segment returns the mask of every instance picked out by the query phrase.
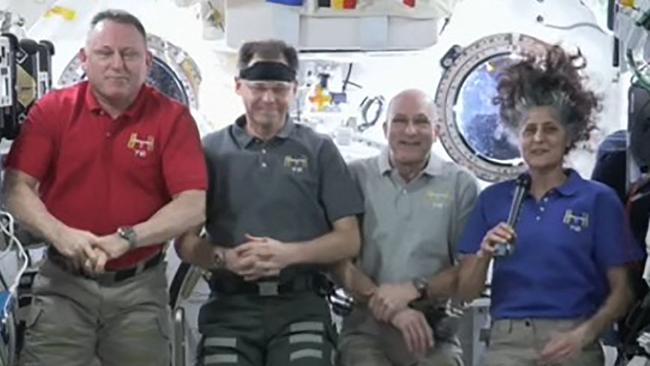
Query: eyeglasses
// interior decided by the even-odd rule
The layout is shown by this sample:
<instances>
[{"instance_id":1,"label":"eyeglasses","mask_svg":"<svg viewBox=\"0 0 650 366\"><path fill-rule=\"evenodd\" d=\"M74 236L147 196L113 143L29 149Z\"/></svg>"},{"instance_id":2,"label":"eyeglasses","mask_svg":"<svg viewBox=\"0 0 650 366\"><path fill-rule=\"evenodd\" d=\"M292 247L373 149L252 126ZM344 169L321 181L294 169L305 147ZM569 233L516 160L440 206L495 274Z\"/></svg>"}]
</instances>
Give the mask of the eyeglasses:
<instances>
[{"instance_id":1,"label":"eyeglasses","mask_svg":"<svg viewBox=\"0 0 650 366\"><path fill-rule=\"evenodd\" d=\"M250 89L252 93L258 95L262 95L270 91L277 96L284 96L288 95L293 88L295 84L291 82L277 81L253 81L240 79L240 81Z\"/></svg>"}]
</instances>

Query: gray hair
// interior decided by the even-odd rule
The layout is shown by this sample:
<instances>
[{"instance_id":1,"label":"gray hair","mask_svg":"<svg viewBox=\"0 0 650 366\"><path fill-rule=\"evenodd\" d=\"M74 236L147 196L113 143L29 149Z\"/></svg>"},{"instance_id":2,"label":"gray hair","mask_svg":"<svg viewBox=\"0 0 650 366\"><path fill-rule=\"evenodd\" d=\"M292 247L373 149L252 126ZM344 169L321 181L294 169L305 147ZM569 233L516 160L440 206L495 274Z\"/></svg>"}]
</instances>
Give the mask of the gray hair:
<instances>
[{"instance_id":1,"label":"gray hair","mask_svg":"<svg viewBox=\"0 0 650 366\"><path fill-rule=\"evenodd\" d=\"M567 93L560 90L556 90L548 93L537 93L529 94L528 98L522 97L516 101L514 107L507 113L509 114L504 120L506 127L509 127L513 133L518 133L527 117L530 110L537 107L550 107L555 112L559 122L567 132L570 141L575 141L579 138L581 131L575 123L571 123L571 117L574 108L573 103Z\"/></svg>"}]
</instances>

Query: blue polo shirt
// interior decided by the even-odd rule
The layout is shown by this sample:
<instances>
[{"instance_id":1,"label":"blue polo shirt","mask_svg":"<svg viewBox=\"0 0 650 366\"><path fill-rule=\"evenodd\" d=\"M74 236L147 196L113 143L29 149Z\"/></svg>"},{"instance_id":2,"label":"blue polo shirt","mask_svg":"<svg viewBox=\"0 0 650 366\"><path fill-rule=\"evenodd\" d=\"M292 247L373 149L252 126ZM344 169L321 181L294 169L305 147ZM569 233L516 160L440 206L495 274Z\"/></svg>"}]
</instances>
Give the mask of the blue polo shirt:
<instances>
[{"instance_id":1,"label":"blue polo shirt","mask_svg":"<svg viewBox=\"0 0 650 366\"><path fill-rule=\"evenodd\" d=\"M511 256L495 259L491 287L491 312L494 319L550 318L554 319L583 318L593 315L604 301L608 293L607 269L641 258L642 254L637 246L632 243L622 205L612 189L600 183L583 180L576 171L569 170L566 182L561 186L550 191L538 202L529 194L524 198L520 219L515 229L517 236L515 251ZM459 247L460 254L472 254L476 253L485 234L500 222L506 222L515 187L514 181L510 180L486 188L479 196L479 201L466 226Z\"/></svg>"}]
</instances>

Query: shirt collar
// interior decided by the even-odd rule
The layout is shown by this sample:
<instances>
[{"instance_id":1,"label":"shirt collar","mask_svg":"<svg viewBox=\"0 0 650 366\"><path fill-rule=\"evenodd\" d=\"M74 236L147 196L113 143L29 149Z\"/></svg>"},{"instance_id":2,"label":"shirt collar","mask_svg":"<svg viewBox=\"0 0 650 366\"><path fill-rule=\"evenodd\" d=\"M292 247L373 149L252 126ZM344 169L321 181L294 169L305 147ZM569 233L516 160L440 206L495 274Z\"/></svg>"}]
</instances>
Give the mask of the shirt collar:
<instances>
[{"instance_id":1,"label":"shirt collar","mask_svg":"<svg viewBox=\"0 0 650 366\"><path fill-rule=\"evenodd\" d=\"M233 125L233 133L234 137L240 146L245 147L249 145L255 138L249 134L246 130L246 116L242 115L236 119ZM285 139L289 137L294 128L294 122L288 117L284 125L280 131L273 138L280 138Z\"/></svg>"},{"instance_id":2,"label":"shirt collar","mask_svg":"<svg viewBox=\"0 0 650 366\"><path fill-rule=\"evenodd\" d=\"M569 196L573 195L577 193L581 184L584 180L582 178L575 170L571 169L566 170L568 176L566 181L560 186L555 189L560 193L565 196Z\"/></svg>"},{"instance_id":3,"label":"shirt collar","mask_svg":"<svg viewBox=\"0 0 650 366\"><path fill-rule=\"evenodd\" d=\"M433 176L440 175L443 169L443 161L433 153L430 153L429 159L427 164L423 170L423 173L429 176ZM390 162L390 147L386 147L381 151L378 163L379 165L379 171L381 175L385 174L392 171L393 169Z\"/></svg>"},{"instance_id":4,"label":"shirt collar","mask_svg":"<svg viewBox=\"0 0 650 366\"><path fill-rule=\"evenodd\" d=\"M566 169L567 177L566 181L560 186L557 187L552 190L563 196L571 196L577 193L581 185L584 180L574 169ZM516 179L512 179L510 183L514 186L516 183ZM510 195L512 196L515 192L513 190Z\"/></svg>"},{"instance_id":5,"label":"shirt collar","mask_svg":"<svg viewBox=\"0 0 650 366\"><path fill-rule=\"evenodd\" d=\"M145 102L145 95L147 86L143 85L137 95L134 101L121 115L131 118L137 116L144 106ZM91 112L99 114L105 112L97 100L88 81L84 81L86 84L86 91L85 100L86 104Z\"/></svg>"}]
</instances>

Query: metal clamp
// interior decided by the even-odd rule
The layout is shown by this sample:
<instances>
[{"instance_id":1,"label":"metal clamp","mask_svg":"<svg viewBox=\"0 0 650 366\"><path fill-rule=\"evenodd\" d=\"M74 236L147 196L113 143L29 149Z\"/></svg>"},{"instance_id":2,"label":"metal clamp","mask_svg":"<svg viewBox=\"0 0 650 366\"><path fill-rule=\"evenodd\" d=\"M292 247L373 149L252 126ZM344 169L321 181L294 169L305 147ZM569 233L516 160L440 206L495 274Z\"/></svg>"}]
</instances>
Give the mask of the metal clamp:
<instances>
[{"instance_id":1,"label":"metal clamp","mask_svg":"<svg viewBox=\"0 0 650 366\"><path fill-rule=\"evenodd\" d=\"M279 282L275 281L261 281L257 283L260 297L261 296L275 296L279 295Z\"/></svg>"}]
</instances>

